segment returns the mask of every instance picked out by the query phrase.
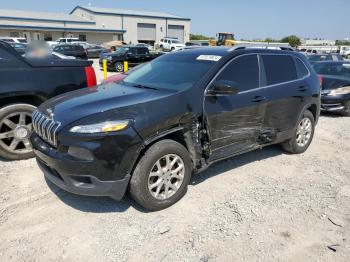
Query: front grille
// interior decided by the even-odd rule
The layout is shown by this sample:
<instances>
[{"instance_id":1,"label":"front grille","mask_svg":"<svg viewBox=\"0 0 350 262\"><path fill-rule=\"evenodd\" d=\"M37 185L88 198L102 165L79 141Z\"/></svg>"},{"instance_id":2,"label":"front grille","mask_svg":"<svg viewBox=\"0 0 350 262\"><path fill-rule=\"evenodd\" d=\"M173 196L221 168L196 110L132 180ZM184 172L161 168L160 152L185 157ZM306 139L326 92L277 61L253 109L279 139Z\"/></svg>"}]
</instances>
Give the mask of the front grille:
<instances>
[{"instance_id":1,"label":"front grille","mask_svg":"<svg viewBox=\"0 0 350 262\"><path fill-rule=\"evenodd\" d=\"M57 147L57 132L62 123L58 122L57 122L47 116L43 114L38 111L35 111L32 116L32 121L34 130L38 136L42 138L43 140L47 142L53 146Z\"/></svg>"}]
</instances>

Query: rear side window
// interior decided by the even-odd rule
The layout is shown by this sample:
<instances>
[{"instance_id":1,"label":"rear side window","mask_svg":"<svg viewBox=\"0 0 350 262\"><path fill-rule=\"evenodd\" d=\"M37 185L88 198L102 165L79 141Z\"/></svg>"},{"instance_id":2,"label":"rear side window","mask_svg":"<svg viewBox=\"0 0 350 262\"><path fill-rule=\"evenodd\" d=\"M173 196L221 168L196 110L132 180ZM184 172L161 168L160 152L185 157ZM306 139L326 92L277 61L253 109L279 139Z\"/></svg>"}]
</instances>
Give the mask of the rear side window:
<instances>
[{"instance_id":1,"label":"rear side window","mask_svg":"<svg viewBox=\"0 0 350 262\"><path fill-rule=\"evenodd\" d=\"M299 58L295 58L295 62L297 70L298 78L302 78L308 75L309 74L309 70L307 69L305 65Z\"/></svg>"},{"instance_id":2,"label":"rear side window","mask_svg":"<svg viewBox=\"0 0 350 262\"><path fill-rule=\"evenodd\" d=\"M231 61L224 70L220 73L216 79L218 81L224 80L226 81L230 81L235 83L240 92L245 91L259 87L259 68L257 55L245 55L238 57Z\"/></svg>"},{"instance_id":3,"label":"rear side window","mask_svg":"<svg viewBox=\"0 0 350 262\"><path fill-rule=\"evenodd\" d=\"M294 61L293 57L289 55L261 55L266 75L266 85L272 85L276 84L295 80L298 78Z\"/></svg>"}]
</instances>

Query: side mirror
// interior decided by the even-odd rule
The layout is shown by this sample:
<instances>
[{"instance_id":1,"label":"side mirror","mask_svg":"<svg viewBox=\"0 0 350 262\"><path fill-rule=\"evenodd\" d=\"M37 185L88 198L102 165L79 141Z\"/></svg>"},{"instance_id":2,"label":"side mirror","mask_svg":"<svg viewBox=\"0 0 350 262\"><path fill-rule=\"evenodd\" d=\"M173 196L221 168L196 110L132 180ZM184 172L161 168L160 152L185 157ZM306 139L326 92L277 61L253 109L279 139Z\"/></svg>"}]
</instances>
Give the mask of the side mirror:
<instances>
[{"instance_id":1,"label":"side mirror","mask_svg":"<svg viewBox=\"0 0 350 262\"><path fill-rule=\"evenodd\" d=\"M237 87L237 83L236 83L232 81L219 80L221 81L216 81L211 85L207 91L207 94L210 95L234 95L238 93L239 91L239 89Z\"/></svg>"}]
</instances>

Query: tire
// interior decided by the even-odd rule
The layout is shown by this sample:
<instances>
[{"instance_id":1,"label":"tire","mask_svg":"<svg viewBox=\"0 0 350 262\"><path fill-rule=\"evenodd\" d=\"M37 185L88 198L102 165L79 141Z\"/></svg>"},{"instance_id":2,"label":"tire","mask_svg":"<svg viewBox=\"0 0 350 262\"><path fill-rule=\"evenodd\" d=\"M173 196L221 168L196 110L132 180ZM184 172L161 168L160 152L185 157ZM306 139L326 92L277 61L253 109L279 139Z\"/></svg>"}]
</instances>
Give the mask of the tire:
<instances>
[{"instance_id":1,"label":"tire","mask_svg":"<svg viewBox=\"0 0 350 262\"><path fill-rule=\"evenodd\" d=\"M114 68L115 66L115 71L121 73L119 72L124 72L124 64L121 62L116 62Z\"/></svg>"},{"instance_id":2,"label":"tire","mask_svg":"<svg viewBox=\"0 0 350 262\"><path fill-rule=\"evenodd\" d=\"M171 51L174 51L176 49L173 47L172 46Z\"/></svg>"},{"instance_id":3,"label":"tire","mask_svg":"<svg viewBox=\"0 0 350 262\"><path fill-rule=\"evenodd\" d=\"M315 120L313 114L308 110L306 110L302 116L298 121L298 123L297 127L294 132L293 137L289 140L283 143L282 144L283 149L289 153L295 154L299 154L303 153L307 150L311 143L313 139L315 127ZM302 125L303 120L310 124L310 129L307 131L302 131L301 130L302 134L305 133L305 136L309 138L307 139L303 139L299 140L300 142L299 144L298 141L298 137L303 137L303 135L302 135L298 135L299 129ZM303 141L306 143L301 143L301 141Z\"/></svg>"},{"instance_id":4,"label":"tire","mask_svg":"<svg viewBox=\"0 0 350 262\"><path fill-rule=\"evenodd\" d=\"M8 160L21 160L31 158L35 156L32 150L31 145L29 141L29 137L32 131L31 116L36 107L28 104L12 104L0 109L0 157L4 158Z\"/></svg>"},{"instance_id":5,"label":"tire","mask_svg":"<svg viewBox=\"0 0 350 262\"><path fill-rule=\"evenodd\" d=\"M350 116L350 100L345 102L344 103L344 108L342 112L341 113L342 116Z\"/></svg>"},{"instance_id":6,"label":"tire","mask_svg":"<svg viewBox=\"0 0 350 262\"><path fill-rule=\"evenodd\" d=\"M348 54L346 58L349 59L350 59L350 53L349 56Z\"/></svg>"},{"instance_id":7,"label":"tire","mask_svg":"<svg viewBox=\"0 0 350 262\"><path fill-rule=\"evenodd\" d=\"M142 157L137 164L130 181L129 192L132 198L140 205L144 208L151 211L156 211L164 209L174 204L178 201L186 194L192 171L192 166L189 153L185 147L178 143L172 140L163 140L151 146ZM170 175L170 179L165 177L167 175L157 175L163 171L166 171L167 166L165 161L166 156L169 156L169 163L174 162L176 158L174 157L178 157L177 162L170 168L177 173L175 178L175 174ZM166 188L169 183L179 183L175 186L178 190L174 190L169 187L166 192ZM160 185L152 189L151 186L156 184ZM181 166L184 167L180 171L176 172ZM181 182L176 178L182 178L182 182ZM161 169L159 170L157 163L160 165ZM167 191L170 195L167 197L166 195ZM158 197L156 197L157 191L159 192Z\"/></svg>"}]
</instances>

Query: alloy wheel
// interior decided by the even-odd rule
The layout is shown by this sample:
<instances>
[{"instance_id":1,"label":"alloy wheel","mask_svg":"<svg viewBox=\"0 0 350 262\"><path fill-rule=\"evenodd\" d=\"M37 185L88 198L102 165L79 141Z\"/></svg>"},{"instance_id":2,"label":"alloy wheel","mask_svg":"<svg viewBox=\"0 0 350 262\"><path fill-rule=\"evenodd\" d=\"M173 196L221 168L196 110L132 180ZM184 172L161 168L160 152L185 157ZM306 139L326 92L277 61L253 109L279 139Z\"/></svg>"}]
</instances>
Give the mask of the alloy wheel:
<instances>
[{"instance_id":1,"label":"alloy wheel","mask_svg":"<svg viewBox=\"0 0 350 262\"><path fill-rule=\"evenodd\" d=\"M308 118L303 118L300 122L298 126L296 138L297 145L300 147L304 147L309 143L312 133L312 123L310 119Z\"/></svg>"},{"instance_id":2,"label":"alloy wheel","mask_svg":"<svg viewBox=\"0 0 350 262\"><path fill-rule=\"evenodd\" d=\"M185 166L183 160L178 155L172 154L168 154L159 159L153 166L149 175L148 182L148 187L149 191L153 197L159 200L164 200L168 199L174 195L178 191L182 184L184 179L185 173Z\"/></svg>"},{"instance_id":3,"label":"alloy wheel","mask_svg":"<svg viewBox=\"0 0 350 262\"><path fill-rule=\"evenodd\" d=\"M24 154L28 153L32 151L32 147L30 142L29 137L32 131L32 121L31 114L27 112L17 112L8 115L0 121L0 146L7 151L11 153L18 154Z\"/></svg>"}]
</instances>

